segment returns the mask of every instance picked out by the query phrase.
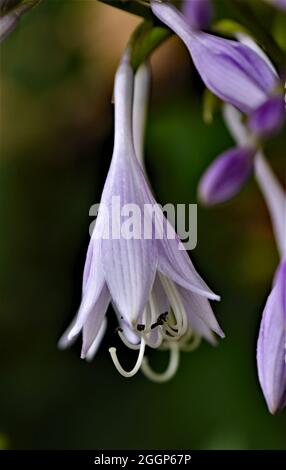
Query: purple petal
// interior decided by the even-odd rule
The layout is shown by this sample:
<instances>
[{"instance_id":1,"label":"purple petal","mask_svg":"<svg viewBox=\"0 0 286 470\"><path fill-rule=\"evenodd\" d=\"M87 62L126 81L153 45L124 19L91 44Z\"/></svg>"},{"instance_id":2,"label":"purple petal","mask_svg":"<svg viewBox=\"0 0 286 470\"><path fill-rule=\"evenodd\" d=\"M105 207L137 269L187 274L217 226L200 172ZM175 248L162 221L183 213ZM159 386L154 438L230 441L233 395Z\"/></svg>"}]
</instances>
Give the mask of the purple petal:
<instances>
[{"instance_id":1,"label":"purple petal","mask_svg":"<svg viewBox=\"0 0 286 470\"><path fill-rule=\"evenodd\" d=\"M257 361L259 380L270 412L273 414L280 410L285 406L286 400L286 366L285 355L286 333L286 259L280 263L275 284L267 300L262 319L259 335L257 349Z\"/></svg>"},{"instance_id":2,"label":"purple petal","mask_svg":"<svg viewBox=\"0 0 286 470\"><path fill-rule=\"evenodd\" d=\"M184 42L188 48L197 69L206 86L215 94L224 101L228 102L244 112L248 113L252 111L265 101L277 84L277 78L275 73L266 61L258 54L250 48L236 41L221 38L205 33L196 31L192 29L182 14L174 7L169 3L164 3L153 1L151 3L152 10L155 15L175 32Z\"/></svg>"},{"instance_id":3,"label":"purple petal","mask_svg":"<svg viewBox=\"0 0 286 470\"><path fill-rule=\"evenodd\" d=\"M117 230L118 238L102 239L102 253L105 276L113 301L116 305L118 310L128 323L136 323L141 315L148 300L154 279L157 266L157 252L154 240L150 239L144 239L143 232L139 233L137 238L126 238L121 229L126 219L122 214L122 208L127 204L135 204L140 211L134 220L139 230L143 228L144 204L149 202L146 183L138 163L132 155L128 161L125 150L125 155L121 157L115 157L116 165L116 176L110 183L110 191L113 196L120 198L120 207L118 212ZM113 229L115 227L116 219L112 218ZM112 208L108 200L108 206L111 214ZM110 234L112 229L110 225Z\"/></svg>"},{"instance_id":4,"label":"purple petal","mask_svg":"<svg viewBox=\"0 0 286 470\"><path fill-rule=\"evenodd\" d=\"M250 175L253 168L253 159L255 151L253 149L246 147L236 147L225 152L214 161L206 171L202 177L199 187L199 196L201 201L206 205L212 205L226 201L237 194Z\"/></svg>"},{"instance_id":5,"label":"purple petal","mask_svg":"<svg viewBox=\"0 0 286 470\"><path fill-rule=\"evenodd\" d=\"M220 300L219 296L213 293L204 281L199 275L195 269L192 262L179 238L170 223L167 220L167 230L163 232L163 237L161 240L157 239L158 255L159 255L158 270L170 279L179 285L193 292L214 300Z\"/></svg>"},{"instance_id":6,"label":"purple petal","mask_svg":"<svg viewBox=\"0 0 286 470\"><path fill-rule=\"evenodd\" d=\"M282 126L285 119L285 106L284 97L280 95L272 97L266 101L250 114L248 124L251 131L255 134L259 136L266 136L279 131Z\"/></svg>"},{"instance_id":7,"label":"purple petal","mask_svg":"<svg viewBox=\"0 0 286 470\"><path fill-rule=\"evenodd\" d=\"M89 248L87 256L86 265L84 272L84 276L83 295L81 303L74 326L73 327L69 334L69 339L78 334L82 328L90 314L95 307L97 301L104 289L104 284L105 284L103 268L101 258L101 240L96 240L92 239Z\"/></svg>"},{"instance_id":8,"label":"purple petal","mask_svg":"<svg viewBox=\"0 0 286 470\"><path fill-rule=\"evenodd\" d=\"M213 312L210 304L208 300L201 296L187 290L179 286L177 286L181 296L185 309L187 315L189 319L191 327L198 330L196 331L210 341L212 337L209 330L212 330L222 338L226 337L225 336L218 323Z\"/></svg>"},{"instance_id":9,"label":"purple petal","mask_svg":"<svg viewBox=\"0 0 286 470\"><path fill-rule=\"evenodd\" d=\"M183 6L182 11L188 22L192 28L197 29L203 29L207 28L210 24L212 19L213 14L212 1L210 0L183 0Z\"/></svg>"},{"instance_id":10,"label":"purple petal","mask_svg":"<svg viewBox=\"0 0 286 470\"><path fill-rule=\"evenodd\" d=\"M94 342L96 339L103 322L108 306L110 302L110 294L106 286L104 286L96 302L85 323L83 327L83 343L82 347L81 358L85 358Z\"/></svg>"}]
</instances>

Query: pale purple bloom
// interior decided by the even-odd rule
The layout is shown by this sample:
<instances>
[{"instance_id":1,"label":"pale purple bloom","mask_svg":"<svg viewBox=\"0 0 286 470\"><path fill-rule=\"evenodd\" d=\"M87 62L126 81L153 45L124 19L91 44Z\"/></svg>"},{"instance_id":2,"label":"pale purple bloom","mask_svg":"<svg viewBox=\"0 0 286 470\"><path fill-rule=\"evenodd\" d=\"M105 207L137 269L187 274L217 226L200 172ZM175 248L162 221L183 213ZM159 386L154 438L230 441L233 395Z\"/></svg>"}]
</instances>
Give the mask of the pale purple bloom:
<instances>
[{"instance_id":1,"label":"pale purple bloom","mask_svg":"<svg viewBox=\"0 0 286 470\"><path fill-rule=\"evenodd\" d=\"M108 305L112 302L119 321L120 327L119 334L124 343L132 349L139 349L139 354L136 364L130 372L126 372L119 364L114 347L110 349L111 356L119 372L126 377L132 377L141 367L147 376L152 374L144 356L145 345L155 348L164 347L171 350L170 367L164 377L169 378L174 371L179 348L186 346L188 339L194 333L213 342L212 331L223 337L223 334L210 307L208 299L218 300L198 274L180 241L166 219L162 238L157 240L154 235L150 238L126 239L120 234L118 238L104 237L110 222L100 205L99 213L89 246L84 270L82 300L76 319L62 339L61 346L65 346L82 331L83 340L82 357L92 356L92 348L96 349L98 345L98 335L102 334ZM140 112L133 103L134 81L133 71L129 63L129 56L126 52L116 73L114 90L115 108L115 136L113 157L102 195L101 203L110 208L113 196L120 197L122 205L131 203L142 209L145 204L156 205L142 168L136 154L142 141L141 131L134 133L134 126L139 125L143 127ZM147 84L146 71L139 73L140 83ZM167 232L173 234L173 239L169 239ZM119 215L118 226L123 223ZM151 218L149 222L152 226L154 222ZM134 146L134 134L137 140ZM141 103L140 98L134 102Z\"/></svg>"},{"instance_id":2,"label":"pale purple bloom","mask_svg":"<svg viewBox=\"0 0 286 470\"><path fill-rule=\"evenodd\" d=\"M212 205L227 201L240 191L241 188L247 180L253 169L253 158L255 153L255 149L248 147L235 147L225 152L214 160L203 175L199 185L199 199L206 205Z\"/></svg>"},{"instance_id":3,"label":"pale purple bloom","mask_svg":"<svg viewBox=\"0 0 286 470\"><path fill-rule=\"evenodd\" d=\"M249 119L248 124L250 131L254 134L258 136L267 136L279 131L282 126L285 119L285 103L283 95L277 95L270 98L261 105L254 111L249 115Z\"/></svg>"},{"instance_id":4,"label":"pale purple bloom","mask_svg":"<svg viewBox=\"0 0 286 470\"><path fill-rule=\"evenodd\" d=\"M152 0L151 7L154 14L180 37L188 48L194 63L204 83L215 95L246 113L250 113L267 100L274 92L279 80L274 70L262 56L249 47L236 41L222 38L193 29L181 12L168 2L160 2Z\"/></svg>"},{"instance_id":5,"label":"pale purple bloom","mask_svg":"<svg viewBox=\"0 0 286 470\"><path fill-rule=\"evenodd\" d=\"M273 414L283 408L286 403L286 194L274 175L271 170L263 155L260 152L255 159L255 173L257 181L261 189L268 207L272 222L278 248L281 255L281 261L274 277L272 290L268 298L264 310L259 335L257 347L257 363L259 379L269 410Z\"/></svg>"},{"instance_id":6,"label":"pale purple bloom","mask_svg":"<svg viewBox=\"0 0 286 470\"><path fill-rule=\"evenodd\" d=\"M203 29L208 28L212 20L213 12L212 0L184 0L183 3L182 11L188 22L194 29Z\"/></svg>"}]
</instances>

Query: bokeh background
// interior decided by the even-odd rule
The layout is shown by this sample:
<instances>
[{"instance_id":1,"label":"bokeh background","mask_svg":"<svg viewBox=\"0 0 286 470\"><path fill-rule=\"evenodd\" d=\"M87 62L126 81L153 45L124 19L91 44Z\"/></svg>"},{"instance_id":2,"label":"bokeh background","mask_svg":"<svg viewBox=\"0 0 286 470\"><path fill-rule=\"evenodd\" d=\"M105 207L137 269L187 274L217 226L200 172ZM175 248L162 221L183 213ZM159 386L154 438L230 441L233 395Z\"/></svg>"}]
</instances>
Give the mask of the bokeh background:
<instances>
[{"instance_id":1,"label":"bokeh background","mask_svg":"<svg viewBox=\"0 0 286 470\"><path fill-rule=\"evenodd\" d=\"M108 353L108 346L118 345L121 362L127 366L135 361L133 353L121 347L114 331L116 326L113 311L109 312L109 328L96 359L90 364L79 359L80 341L68 351L58 351L57 341L73 317L80 302L82 273L88 240L89 208L99 199L112 154L113 128L112 86L114 72L121 52L130 33L140 20L136 17L91 0L45 1L22 19L20 26L1 47L0 259L0 449L147 449L286 449L286 415L272 416L268 413L257 379L255 360L256 340L262 311L278 259L269 219L264 203L253 178L236 199L213 210L198 207L198 245L191 255L197 267L214 290L222 296L222 302L214 305L215 312L227 336L216 349L204 343L195 353L182 354L180 368L175 378L165 385L152 384L141 373L129 380L123 379L115 370ZM202 119L202 85L180 40L172 38L155 53L152 62L154 76L146 143L147 168L159 203L195 203L197 183L203 171L216 155L233 143L218 113L209 126ZM268 144L267 153L276 172L284 174L286 140L283 132ZM169 357L162 352L150 353L152 364L158 371L164 369ZM273 16L268 14L266 19L270 27Z\"/></svg>"}]
</instances>

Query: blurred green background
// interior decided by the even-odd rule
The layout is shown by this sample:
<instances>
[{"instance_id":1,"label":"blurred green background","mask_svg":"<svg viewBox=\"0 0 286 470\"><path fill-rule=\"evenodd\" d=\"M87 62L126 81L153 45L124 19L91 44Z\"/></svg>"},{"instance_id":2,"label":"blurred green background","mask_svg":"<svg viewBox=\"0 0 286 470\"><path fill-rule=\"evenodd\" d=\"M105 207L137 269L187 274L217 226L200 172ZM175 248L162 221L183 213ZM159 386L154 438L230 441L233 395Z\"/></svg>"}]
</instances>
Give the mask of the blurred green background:
<instances>
[{"instance_id":1,"label":"blurred green background","mask_svg":"<svg viewBox=\"0 0 286 470\"><path fill-rule=\"evenodd\" d=\"M198 246L191 254L199 271L214 290L222 296L222 302L214 305L215 312L227 336L216 349L204 343L195 353L182 354L180 367L175 379L164 385L153 384L140 374L129 380L123 379L115 370L108 353L108 346L118 345L121 362L127 366L134 361L133 353L121 347L114 331L116 326L113 312L109 311L109 328L96 359L90 364L79 359L80 342L65 352L57 350L57 341L75 314L80 301L81 278L88 241L89 207L98 202L112 153L112 96L113 74L122 49L138 18L93 1L63 1L45 1L23 18L19 27L1 47L1 126L0 205L0 448L17 449L145 449L286 449L286 414L274 417L268 413L257 379L255 360L256 342L261 314L278 260L268 215L254 180L232 201L218 208L207 210L200 207L198 213ZM147 167L159 203L195 203L197 183L203 171L217 154L233 144L218 114L210 126L203 123L201 100L202 86L181 43L173 38L154 54L152 63L154 74L152 99L147 131ZM283 173L286 143L285 132L268 144L267 154L277 172ZM150 353L152 364L158 370L163 370L169 357L162 352Z\"/></svg>"}]
</instances>

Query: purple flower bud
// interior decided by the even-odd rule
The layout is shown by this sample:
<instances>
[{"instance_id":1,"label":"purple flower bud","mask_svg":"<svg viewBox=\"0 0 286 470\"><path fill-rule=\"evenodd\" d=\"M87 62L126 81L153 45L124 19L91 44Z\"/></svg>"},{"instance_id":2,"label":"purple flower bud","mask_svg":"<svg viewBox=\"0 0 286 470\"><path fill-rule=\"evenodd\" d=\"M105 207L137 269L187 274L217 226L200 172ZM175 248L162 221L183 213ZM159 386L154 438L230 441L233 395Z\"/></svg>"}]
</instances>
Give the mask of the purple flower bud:
<instances>
[{"instance_id":1,"label":"purple flower bud","mask_svg":"<svg viewBox=\"0 0 286 470\"><path fill-rule=\"evenodd\" d=\"M191 27L195 29L205 29L210 25L213 13L212 3L211 0L184 0L182 9L183 13Z\"/></svg>"},{"instance_id":2,"label":"purple flower bud","mask_svg":"<svg viewBox=\"0 0 286 470\"><path fill-rule=\"evenodd\" d=\"M163 3L152 0L151 7L154 14L183 40L189 50L195 65L204 83L215 95L246 113L250 113L267 100L277 85L278 77L270 64L259 54L249 47L236 41L225 39L193 29L182 13L169 3Z\"/></svg>"},{"instance_id":3,"label":"purple flower bud","mask_svg":"<svg viewBox=\"0 0 286 470\"><path fill-rule=\"evenodd\" d=\"M231 198L239 191L250 175L253 168L253 159L255 152L254 148L246 147L236 147L227 151L218 157L209 167L204 174L199 185L199 199L206 205L212 205L223 202Z\"/></svg>"},{"instance_id":4,"label":"purple flower bud","mask_svg":"<svg viewBox=\"0 0 286 470\"><path fill-rule=\"evenodd\" d=\"M279 131L285 119L285 104L284 99L282 95L277 95L270 98L261 105L254 111L250 114L248 124L251 131L256 135L261 136L265 136L270 135L275 132Z\"/></svg>"},{"instance_id":5,"label":"purple flower bud","mask_svg":"<svg viewBox=\"0 0 286 470\"><path fill-rule=\"evenodd\" d=\"M257 361L259 380L270 412L273 414L282 409L286 403L286 361L285 357L286 347L285 343L286 333L286 259L281 261L274 281L274 285L266 303L260 328L257 349Z\"/></svg>"}]
</instances>

